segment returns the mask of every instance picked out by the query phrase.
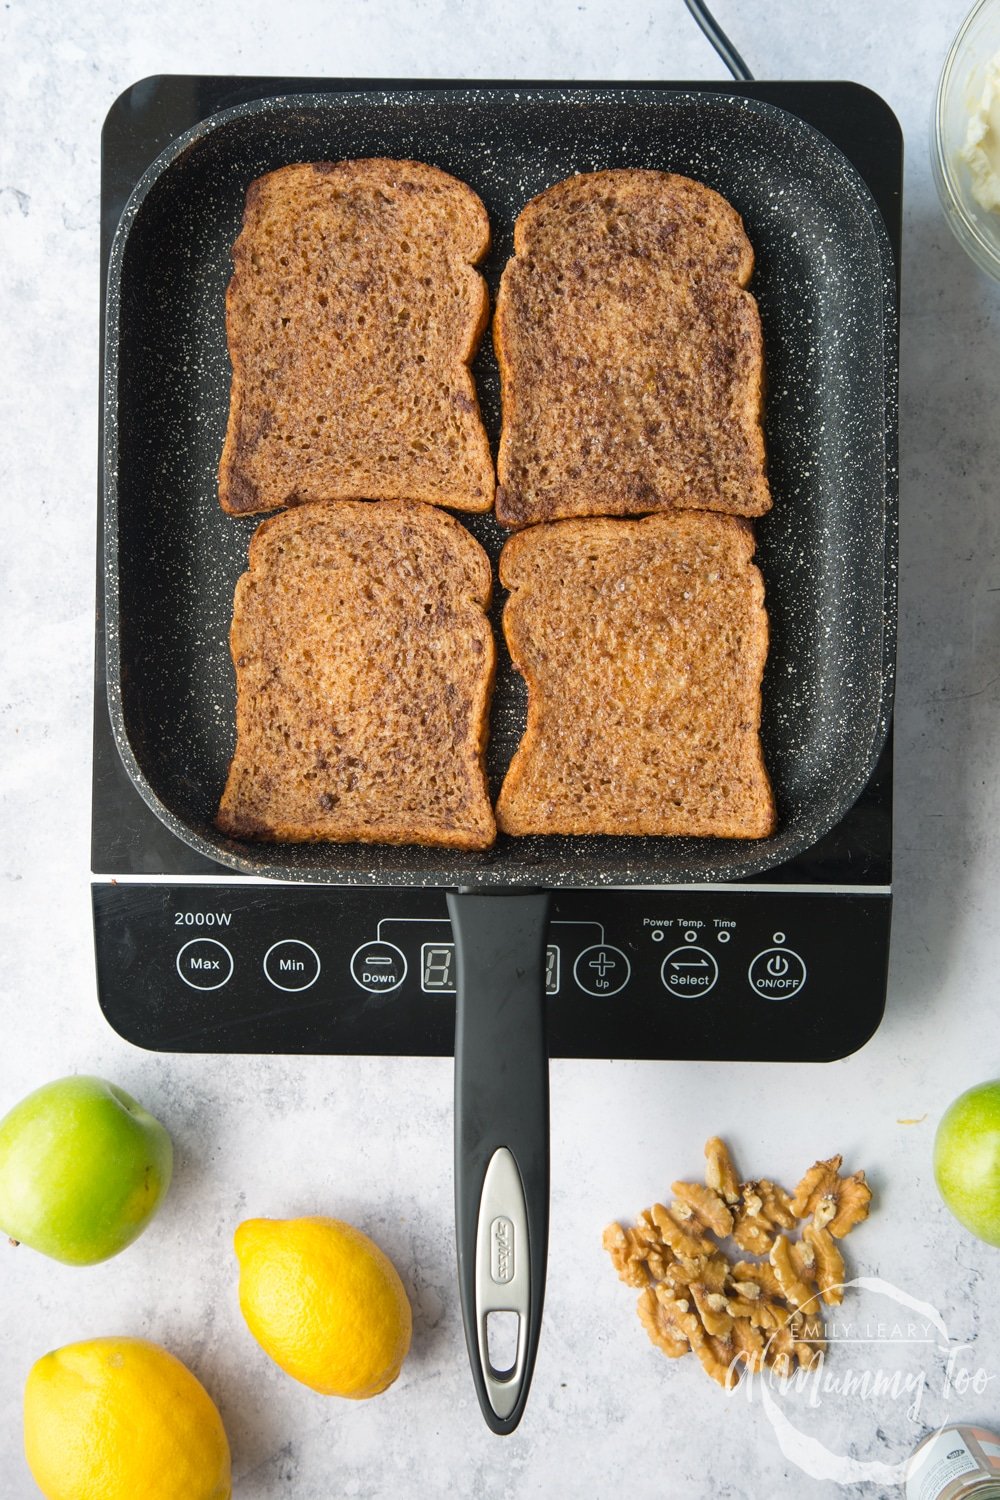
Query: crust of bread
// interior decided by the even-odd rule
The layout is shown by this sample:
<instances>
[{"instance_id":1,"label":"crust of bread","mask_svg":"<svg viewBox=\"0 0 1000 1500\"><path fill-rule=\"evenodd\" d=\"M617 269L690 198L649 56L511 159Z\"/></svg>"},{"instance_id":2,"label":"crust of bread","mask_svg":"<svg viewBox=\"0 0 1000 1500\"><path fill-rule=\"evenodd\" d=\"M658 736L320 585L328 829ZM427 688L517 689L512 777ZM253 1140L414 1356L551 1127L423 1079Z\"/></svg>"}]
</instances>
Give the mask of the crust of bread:
<instances>
[{"instance_id":1,"label":"crust of bread","mask_svg":"<svg viewBox=\"0 0 1000 1500\"><path fill-rule=\"evenodd\" d=\"M471 850L489 848L497 833L483 766L496 652L486 611L491 596L491 568L485 551L453 516L417 501L315 503L284 512L260 524L250 544L248 569L237 582L230 642L237 682L236 747L216 818L218 828L236 838L282 842L325 841L432 845Z\"/></svg>"},{"instance_id":2,"label":"crust of bread","mask_svg":"<svg viewBox=\"0 0 1000 1500\"><path fill-rule=\"evenodd\" d=\"M232 368L230 410L219 470L219 502L230 515L250 514L317 500L410 498L472 512L488 511L494 502L494 470L470 366L489 318L488 290L475 267L489 250L490 226L483 203L467 184L426 163L377 159L293 164L254 180L248 188L242 228L233 248L234 270L226 294L227 339Z\"/></svg>"},{"instance_id":3,"label":"crust of bread","mask_svg":"<svg viewBox=\"0 0 1000 1500\"><path fill-rule=\"evenodd\" d=\"M498 519L511 528L576 515L632 515L679 509L709 509L752 517L770 509L761 421L764 383L763 340L756 301L746 289L753 271L753 251L737 211L712 188L672 173L627 169L582 174L556 184L528 203L516 221L513 255L501 279L493 325L503 404L496 505Z\"/></svg>"},{"instance_id":4,"label":"crust of bread","mask_svg":"<svg viewBox=\"0 0 1000 1500\"><path fill-rule=\"evenodd\" d=\"M500 579L511 592L504 610L504 629L513 664L527 681L527 729L504 779L497 805L497 825L504 834L655 835L758 839L775 831L775 803L760 744L761 680L769 641L761 575L753 562L753 528L742 519L705 512L682 512L631 521L608 519L568 520L523 530L507 541L500 558Z\"/></svg>"}]
</instances>

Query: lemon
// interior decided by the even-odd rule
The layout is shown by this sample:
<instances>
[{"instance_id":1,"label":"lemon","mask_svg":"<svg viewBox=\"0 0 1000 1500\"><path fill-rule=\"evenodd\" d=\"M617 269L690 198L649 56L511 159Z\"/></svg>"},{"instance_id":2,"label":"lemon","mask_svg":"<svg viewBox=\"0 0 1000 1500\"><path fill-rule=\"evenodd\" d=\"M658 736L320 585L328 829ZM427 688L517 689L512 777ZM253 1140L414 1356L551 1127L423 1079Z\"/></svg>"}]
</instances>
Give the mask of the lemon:
<instances>
[{"instance_id":1,"label":"lemon","mask_svg":"<svg viewBox=\"0 0 1000 1500\"><path fill-rule=\"evenodd\" d=\"M371 1239L351 1225L328 1217L308 1217L285 1221L261 1219L244 1221L235 1232L235 1247L240 1266L239 1303L251 1332L270 1357L289 1375L322 1394L366 1400L395 1382L410 1345L413 1318L405 1289L391 1261Z\"/></svg>"},{"instance_id":2,"label":"lemon","mask_svg":"<svg viewBox=\"0 0 1000 1500\"><path fill-rule=\"evenodd\" d=\"M213 1500L229 1500L232 1492L230 1450L219 1412L202 1385L180 1361L158 1345L141 1339L114 1337L76 1343L43 1356L29 1372L24 1399L25 1450L31 1472L47 1500Z\"/></svg>"}]
</instances>

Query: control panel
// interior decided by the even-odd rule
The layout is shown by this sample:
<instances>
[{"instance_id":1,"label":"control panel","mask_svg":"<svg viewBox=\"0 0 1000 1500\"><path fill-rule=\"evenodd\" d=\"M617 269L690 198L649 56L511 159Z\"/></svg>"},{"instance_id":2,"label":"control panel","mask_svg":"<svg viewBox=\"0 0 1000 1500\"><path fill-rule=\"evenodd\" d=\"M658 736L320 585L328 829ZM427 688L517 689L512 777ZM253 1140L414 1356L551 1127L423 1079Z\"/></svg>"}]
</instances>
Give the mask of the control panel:
<instances>
[{"instance_id":1,"label":"control panel","mask_svg":"<svg viewBox=\"0 0 1000 1500\"><path fill-rule=\"evenodd\" d=\"M128 1040L157 1050L309 1052L444 1055L454 1048L455 949L443 891L156 881L93 884L99 994L107 1019ZM884 1003L891 901L886 892L775 889L561 891L553 894L544 979L551 1055L584 1057L821 1060L843 1056L859 1047L878 1026Z\"/></svg>"}]
</instances>

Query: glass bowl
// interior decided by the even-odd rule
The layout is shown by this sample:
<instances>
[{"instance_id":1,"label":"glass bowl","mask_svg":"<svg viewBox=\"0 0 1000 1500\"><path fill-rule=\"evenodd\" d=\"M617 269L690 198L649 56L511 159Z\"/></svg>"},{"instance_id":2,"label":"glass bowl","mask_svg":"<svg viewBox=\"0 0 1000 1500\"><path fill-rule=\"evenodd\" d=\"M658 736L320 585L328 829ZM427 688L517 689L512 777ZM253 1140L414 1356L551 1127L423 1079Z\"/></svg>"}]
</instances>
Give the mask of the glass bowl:
<instances>
[{"instance_id":1,"label":"glass bowl","mask_svg":"<svg viewBox=\"0 0 1000 1500\"><path fill-rule=\"evenodd\" d=\"M978 0L959 30L944 65L935 100L931 133L931 167L946 221L967 253L980 268L1000 281L1000 209L984 209L973 196L971 171L959 154L965 142L969 118L979 107L987 67L1000 50L1000 0Z\"/></svg>"}]
</instances>

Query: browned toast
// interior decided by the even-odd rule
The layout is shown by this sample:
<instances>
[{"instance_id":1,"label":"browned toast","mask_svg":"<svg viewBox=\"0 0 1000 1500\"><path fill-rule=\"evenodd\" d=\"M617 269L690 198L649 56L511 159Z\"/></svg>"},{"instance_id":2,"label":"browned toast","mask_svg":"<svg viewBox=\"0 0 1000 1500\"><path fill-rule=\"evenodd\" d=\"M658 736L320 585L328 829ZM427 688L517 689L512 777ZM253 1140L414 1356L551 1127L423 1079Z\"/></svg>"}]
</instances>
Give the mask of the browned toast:
<instances>
[{"instance_id":1,"label":"browned toast","mask_svg":"<svg viewBox=\"0 0 1000 1500\"><path fill-rule=\"evenodd\" d=\"M411 498L468 511L488 511L494 499L493 465L469 366L489 317L485 282L474 268L488 250L490 233L485 207L469 187L439 169L417 162L369 160L287 165L250 183L226 301L227 340L233 369L229 420L219 473L220 505L231 514L254 513L303 502L345 499Z\"/></svg>"},{"instance_id":2,"label":"browned toast","mask_svg":"<svg viewBox=\"0 0 1000 1500\"><path fill-rule=\"evenodd\" d=\"M248 571L237 582L230 644L237 677L237 744L216 819L219 828L236 837L261 840L411 843L482 849L492 845L496 831L483 766L495 657L493 636L485 613L492 589L488 555L458 521L438 509L412 501L330 502L284 512L260 524L250 543Z\"/></svg>"},{"instance_id":3,"label":"browned toast","mask_svg":"<svg viewBox=\"0 0 1000 1500\"><path fill-rule=\"evenodd\" d=\"M576 176L553 186L529 202L515 222L514 256L504 269L492 328L504 398L496 507L498 519L511 527L576 515L629 515L689 508L756 516L770 508L761 425L763 347L757 304L748 291L754 256L738 213L716 192L685 177L651 170L611 170Z\"/></svg>"},{"instance_id":4,"label":"browned toast","mask_svg":"<svg viewBox=\"0 0 1000 1500\"><path fill-rule=\"evenodd\" d=\"M761 575L753 564L754 540L749 522L708 512L688 511L631 521L606 519L572 520L526 529L507 542L500 559L500 580L510 591L503 623L513 663L528 682L527 728L503 783L497 806L498 828L509 834L631 834L762 838L775 829L774 802L759 739L762 673L769 639Z\"/></svg>"}]
</instances>

